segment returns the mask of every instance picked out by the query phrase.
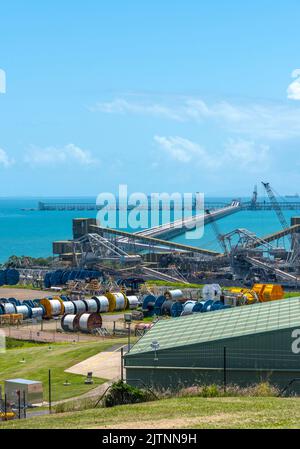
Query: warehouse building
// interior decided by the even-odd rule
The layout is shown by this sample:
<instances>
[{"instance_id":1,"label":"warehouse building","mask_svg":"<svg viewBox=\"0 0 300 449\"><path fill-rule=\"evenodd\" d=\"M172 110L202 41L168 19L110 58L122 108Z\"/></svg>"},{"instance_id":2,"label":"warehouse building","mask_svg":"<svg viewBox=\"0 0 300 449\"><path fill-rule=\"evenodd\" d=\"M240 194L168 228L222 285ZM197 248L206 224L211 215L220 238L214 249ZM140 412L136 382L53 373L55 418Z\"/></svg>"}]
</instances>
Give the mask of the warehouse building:
<instances>
[{"instance_id":1,"label":"warehouse building","mask_svg":"<svg viewBox=\"0 0 300 449\"><path fill-rule=\"evenodd\" d=\"M293 298L204 313L200 313L172 319L159 321L136 343L125 357L126 378L129 384L140 386L144 384L158 388L169 388L176 389L197 384L235 384L243 386L267 380L282 388L294 378L300 378L300 297ZM300 393L300 382L294 382L290 391Z\"/></svg>"}]
</instances>

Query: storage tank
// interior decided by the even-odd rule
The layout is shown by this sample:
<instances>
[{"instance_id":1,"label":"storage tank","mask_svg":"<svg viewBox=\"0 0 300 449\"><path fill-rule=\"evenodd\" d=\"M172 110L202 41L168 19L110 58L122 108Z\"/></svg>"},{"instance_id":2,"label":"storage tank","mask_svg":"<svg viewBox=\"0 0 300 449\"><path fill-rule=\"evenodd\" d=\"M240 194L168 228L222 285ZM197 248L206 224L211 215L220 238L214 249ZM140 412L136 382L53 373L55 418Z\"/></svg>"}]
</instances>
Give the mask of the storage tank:
<instances>
[{"instance_id":1,"label":"storage tank","mask_svg":"<svg viewBox=\"0 0 300 449\"><path fill-rule=\"evenodd\" d=\"M102 326L102 319L100 314L96 313L85 313L81 315L80 314L78 326L80 331L84 332L91 333L94 329L103 327Z\"/></svg>"},{"instance_id":2,"label":"storage tank","mask_svg":"<svg viewBox=\"0 0 300 449\"><path fill-rule=\"evenodd\" d=\"M99 312L108 312L109 310L109 301L107 297L103 295L99 296L93 296L92 299L97 299L99 303Z\"/></svg>"}]
</instances>

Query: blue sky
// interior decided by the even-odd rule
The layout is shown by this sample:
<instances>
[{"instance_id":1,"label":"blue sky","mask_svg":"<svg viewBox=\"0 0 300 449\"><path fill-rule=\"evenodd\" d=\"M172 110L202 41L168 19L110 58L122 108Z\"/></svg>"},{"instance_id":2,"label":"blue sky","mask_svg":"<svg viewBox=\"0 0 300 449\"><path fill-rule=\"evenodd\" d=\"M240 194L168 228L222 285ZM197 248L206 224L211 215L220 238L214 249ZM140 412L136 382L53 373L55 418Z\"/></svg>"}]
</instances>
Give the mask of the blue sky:
<instances>
[{"instance_id":1,"label":"blue sky","mask_svg":"<svg viewBox=\"0 0 300 449\"><path fill-rule=\"evenodd\" d=\"M129 191L158 192L184 192L201 191L208 195L246 195L251 193L254 184L266 179L282 194L300 191L300 83L297 70L300 66L300 1L280 1L255 0L251 2L214 0L116 1L21 1L12 0L1 5L0 24L0 68L6 72L6 94L0 94L0 165L1 195L96 195L103 191L116 191L119 184L128 184Z\"/></svg>"}]
</instances>

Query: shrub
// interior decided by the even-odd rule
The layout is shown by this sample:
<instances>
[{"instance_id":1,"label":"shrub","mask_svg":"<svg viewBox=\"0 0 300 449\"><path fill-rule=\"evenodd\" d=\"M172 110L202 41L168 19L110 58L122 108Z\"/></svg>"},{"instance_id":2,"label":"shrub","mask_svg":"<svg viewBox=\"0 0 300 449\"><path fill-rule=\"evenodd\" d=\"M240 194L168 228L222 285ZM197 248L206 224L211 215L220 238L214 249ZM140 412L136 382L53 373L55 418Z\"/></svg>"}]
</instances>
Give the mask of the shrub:
<instances>
[{"instance_id":1,"label":"shrub","mask_svg":"<svg viewBox=\"0 0 300 449\"><path fill-rule=\"evenodd\" d=\"M153 401L153 396L151 397L150 393L140 389L127 384L120 380L120 381L114 383L105 397L103 401L103 406L108 407L112 407L117 405L139 403L148 401L152 399Z\"/></svg>"},{"instance_id":2,"label":"shrub","mask_svg":"<svg viewBox=\"0 0 300 449\"><path fill-rule=\"evenodd\" d=\"M214 384L210 385L202 386L197 386L197 385L181 389L177 394L177 396L182 397L188 396L193 397L197 396L202 397L233 397L237 396L264 397L273 397L278 396L279 391L278 388L268 382L262 382L245 387L241 387L237 385L228 385L225 393L223 386L219 386Z\"/></svg>"}]
</instances>

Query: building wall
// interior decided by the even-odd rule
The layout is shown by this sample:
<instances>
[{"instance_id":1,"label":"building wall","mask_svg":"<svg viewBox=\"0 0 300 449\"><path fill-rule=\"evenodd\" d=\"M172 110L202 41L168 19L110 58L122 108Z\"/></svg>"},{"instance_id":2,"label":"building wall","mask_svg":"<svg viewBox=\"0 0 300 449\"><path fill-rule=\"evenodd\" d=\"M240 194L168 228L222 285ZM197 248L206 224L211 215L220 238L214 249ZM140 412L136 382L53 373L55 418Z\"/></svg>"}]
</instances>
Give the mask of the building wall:
<instances>
[{"instance_id":1,"label":"building wall","mask_svg":"<svg viewBox=\"0 0 300 449\"><path fill-rule=\"evenodd\" d=\"M156 361L154 351L146 353L128 355L125 359L127 382L137 385L142 383L139 380L148 385L157 387L177 389L183 386L214 383L223 384L224 378L224 357L226 361L226 376L228 384L232 383L244 386L259 382L264 380L268 380L282 388L293 378L300 377L300 355L293 352L292 345L295 340L291 335L295 328L287 329L217 341L173 348L166 350L158 350L156 354ZM294 385L294 391L300 393L300 382Z\"/></svg>"}]
</instances>

